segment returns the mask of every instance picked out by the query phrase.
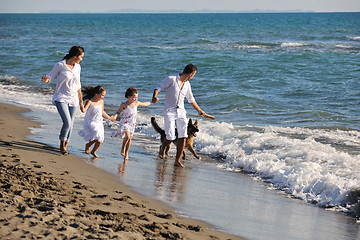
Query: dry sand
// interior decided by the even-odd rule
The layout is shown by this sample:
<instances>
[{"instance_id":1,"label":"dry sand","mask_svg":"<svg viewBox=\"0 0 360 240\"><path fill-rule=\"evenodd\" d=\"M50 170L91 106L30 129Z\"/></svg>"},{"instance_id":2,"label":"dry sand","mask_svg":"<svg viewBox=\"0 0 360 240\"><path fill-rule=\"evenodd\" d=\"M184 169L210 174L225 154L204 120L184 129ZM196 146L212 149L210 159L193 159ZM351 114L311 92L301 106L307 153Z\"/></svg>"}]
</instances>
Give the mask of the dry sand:
<instances>
[{"instance_id":1,"label":"dry sand","mask_svg":"<svg viewBox=\"0 0 360 240\"><path fill-rule=\"evenodd\" d=\"M0 103L0 239L241 239L237 237L213 230L211 226L199 221L178 216L171 208L156 200L150 199L129 190L127 186L116 180L115 176L94 167L84 162L82 158L74 155L62 156L57 149L28 139L24 136L31 134L29 128L37 128L39 124L21 116L20 113L29 110L11 105Z\"/></svg>"}]
</instances>

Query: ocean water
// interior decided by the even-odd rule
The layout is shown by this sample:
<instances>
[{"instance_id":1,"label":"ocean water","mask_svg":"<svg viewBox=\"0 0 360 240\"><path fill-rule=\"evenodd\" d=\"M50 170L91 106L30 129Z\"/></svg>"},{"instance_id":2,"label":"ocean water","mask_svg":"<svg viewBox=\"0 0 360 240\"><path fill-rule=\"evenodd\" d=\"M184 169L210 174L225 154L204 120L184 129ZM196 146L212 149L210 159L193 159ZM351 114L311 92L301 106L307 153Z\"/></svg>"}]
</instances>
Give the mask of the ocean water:
<instances>
[{"instance_id":1,"label":"ocean water","mask_svg":"<svg viewBox=\"0 0 360 240\"><path fill-rule=\"evenodd\" d=\"M208 113L216 117L215 121L200 118L190 104L186 105L189 117L199 120L200 131L195 140L195 149L202 156L200 161L191 156L184 162L188 169L180 171L172 167L173 155L166 162L156 158L160 138L150 125L150 117L154 115L161 126L164 94L160 92L160 102L147 108L139 108L138 124L128 162L124 163L119 155L121 140L108 137L117 126L105 120L106 139L99 152L103 159L84 158L89 163L118 175L119 179L141 193L164 201L184 215L207 221L222 230L251 239L279 239L279 227L288 226L287 239L355 239L360 236L358 221L360 215L359 198L360 178L360 85L360 13L271 13L265 14L0 14L0 101L18 104L33 109L32 117L43 123L43 128L34 130L36 140L57 146L60 120L51 101L55 84L43 84L39 78L51 70L53 64L62 59L72 45L82 45L85 49L81 78L82 85L103 85L107 91L105 110L112 115L125 99L125 90L131 86L138 88L140 101L150 101L153 89L164 77L180 72L187 63L194 63L199 69L191 83L194 95L200 107ZM79 112L70 150L82 156L84 142L76 133L81 127L82 116ZM310 226L326 226L319 232ZM271 220L264 212L274 216ZM205 203L195 201L200 197ZM296 225L296 220L301 222L302 226ZM328 229L337 229L336 234ZM265 207L264 211L256 210Z\"/></svg>"}]
</instances>

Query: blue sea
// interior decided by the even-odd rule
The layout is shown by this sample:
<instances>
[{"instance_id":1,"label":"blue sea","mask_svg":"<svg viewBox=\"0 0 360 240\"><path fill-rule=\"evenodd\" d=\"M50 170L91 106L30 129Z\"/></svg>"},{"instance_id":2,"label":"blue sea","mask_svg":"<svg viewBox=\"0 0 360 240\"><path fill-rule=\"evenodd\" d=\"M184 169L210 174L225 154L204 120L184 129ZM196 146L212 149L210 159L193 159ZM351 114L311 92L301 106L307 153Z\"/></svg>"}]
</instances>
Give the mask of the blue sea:
<instances>
[{"instance_id":1,"label":"blue sea","mask_svg":"<svg viewBox=\"0 0 360 240\"><path fill-rule=\"evenodd\" d=\"M216 116L215 120L200 118L190 104L186 104L188 117L199 121L199 132L195 140L195 150L202 156L199 161L189 153L183 169L173 168L174 151L166 161L157 158L160 137L151 126L150 117L155 116L160 126L163 126L162 111L165 95L160 93L160 103L139 109L138 123L130 151L130 160L125 163L120 155L121 139L110 138L110 134L118 125L105 120L105 141L97 153L103 158L93 159L83 153L85 141L76 134L82 125L83 114L78 114L69 151L84 158L88 163L112 173L133 190L171 205L179 214L208 222L217 229L249 239L360 239L360 233L360 41L360 13L264 13L192 14L0 14L0 101L30 108L28 116L42 123L42 129L32 129L33 139L58 147L58 137L61 121L51 100L55 85L41 82L41 76L48 73L56 62L61 60L73 44L85 47L81 76L82 85L103 85L107 91L105 98L105 109L110 115L115 113L121 102L126 101L124 95L127 88L133 86L139 90L139 101L151 101L153 89L167 76L181 72L186 64L191 63L197 66L198 72L191 81L193 93L200 107L209 114Z\"/></svg>"}]
</instances>

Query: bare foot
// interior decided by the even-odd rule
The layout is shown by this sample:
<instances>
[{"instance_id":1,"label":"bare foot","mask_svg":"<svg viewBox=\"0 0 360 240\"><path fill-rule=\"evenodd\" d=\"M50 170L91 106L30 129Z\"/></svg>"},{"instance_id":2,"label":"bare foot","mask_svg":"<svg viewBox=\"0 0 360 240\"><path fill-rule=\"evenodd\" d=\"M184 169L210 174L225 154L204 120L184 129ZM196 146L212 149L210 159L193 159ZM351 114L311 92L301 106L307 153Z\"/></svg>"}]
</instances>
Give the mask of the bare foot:
<instances>
[{"instance_id":1,"label":"bare foot","mask_svg":"<svg viewBox=\"0 0 360 240\"><path fill-rule=\"evenodd\" d=\"M67 148L68 142L62 141L60 141L60 151L62 155L68 155Z\"/></svg>"},{"instance_id":2,"label":"bare foot","mask_svg":"<svg viewBox=\"0 0 360 240\"><path fill-rule=\"evenodd\" d=\"M64 155L68 155L68 152L65 150L60 150L61 154Z\"/></svg>"},{"instance_id":3,"label":"bare foot","mask_svg":"<svg viewBox=\"0 0 360 240\"><path fill-rule=\"evenodd\" d=\"M90 150L91 144L89 143L87 143L85 147L85 152L86 154L90 154Z\"/></svg>"},{"instance_id":4,"label":"bare foot","mask_svg":"<svg viewBox=\"0 0 360 240\"><path fill-rule=\"evenodd\" d=\"M120 154L125 157L126 153L125 152L125 148L123 146L121 149L121 153Z\"/></svg>"},{"instance_id":5,"label":"bare foot","mask_svg":"<svg viewBox=\"0 0 360 240\"><path fill-rule=\"evenodd\" d=\"M124 155L124 161L127 161L128 159L128 154L124 154L123 157Z\"/></svg>"},{"instance_id":6,"label":"bare foot","mask_svg":"<svg viewBox=\"0 0 360 240\"><path fill-rule=\"evenodd\" d=\"M96 153L97 152L93 152L92 150L91 154L96 158L100 158L99 157Z\"/></svg>"},{"instance_id":7,"label":"bare foot","mask_svg":"<svg viewBox=\"0 0 360 240\"><path fill-rule=\"evenodd\" d=\"M176 166L180 167L185 168L185 164L184 166L180 161L176 161L175 163L175 167Z\"/></svg>"}]
</instances>

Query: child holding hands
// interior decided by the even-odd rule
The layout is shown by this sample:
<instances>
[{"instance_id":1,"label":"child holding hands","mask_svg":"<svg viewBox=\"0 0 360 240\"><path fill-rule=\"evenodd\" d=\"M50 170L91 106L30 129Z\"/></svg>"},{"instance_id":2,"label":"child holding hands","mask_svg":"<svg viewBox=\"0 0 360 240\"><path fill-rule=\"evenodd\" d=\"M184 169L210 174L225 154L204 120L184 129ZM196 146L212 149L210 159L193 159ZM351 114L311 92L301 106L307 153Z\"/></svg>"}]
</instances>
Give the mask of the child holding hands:
<instances>
[{"instance_id":1,"label":"child holding hands","mask_svg":"<svg viewBox=\"0 0 360 240\"><path fill-rule=\"evenodd\" d=\"M121 104L118 110L113 117L116 119L123 110L119 125L116 131L113 132L111 136L116 137L120 136L123 138L123 142L121 151L121 155L124 156L124 160L128 160L128 153L130 148L131 142L132 137L135 129L137 116L137 106L148 106L152 104L151 102L142 102L138 101L138 90L132 87L131 87L126 90L125 96L128 100L122 103Z\"/></svg>"},{"instance_id":2,"label":"child holding hands","mask_svg":"<svg viewBox=\"0 0 360 240\"><path fill-rule=\"evenodd\" d=\"M111 118L104 110L104 103L103 99L106 94L106 90L101 86L99 85L95 87L89 86L85 87L82 91L84 100L88 99L88 100L84 107L85 115L83 125L83 129L77 133L84 138L88 142L85 147L85 154L90 154L91 153L94 157L98 157L96 152L99 148L104 140L104 134L103 117L104 117L115 123L115 118L112 116ZM94 144L93 148L90 153L90 147Z\"/></svg>"}]
</instances>

